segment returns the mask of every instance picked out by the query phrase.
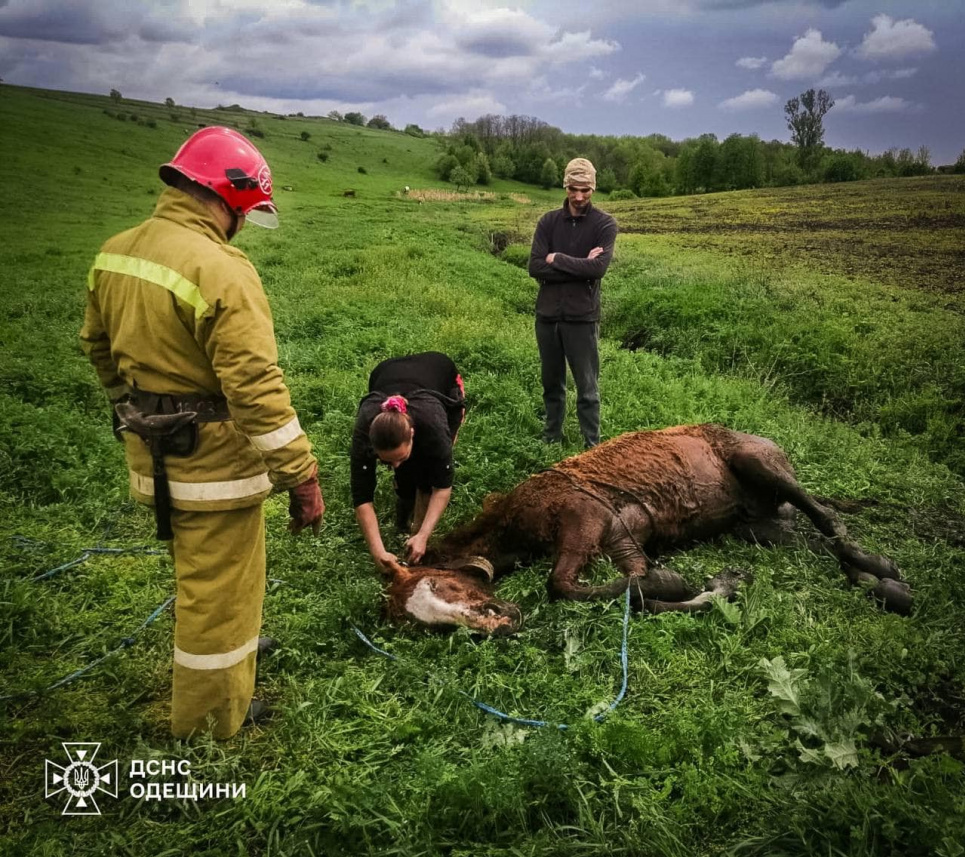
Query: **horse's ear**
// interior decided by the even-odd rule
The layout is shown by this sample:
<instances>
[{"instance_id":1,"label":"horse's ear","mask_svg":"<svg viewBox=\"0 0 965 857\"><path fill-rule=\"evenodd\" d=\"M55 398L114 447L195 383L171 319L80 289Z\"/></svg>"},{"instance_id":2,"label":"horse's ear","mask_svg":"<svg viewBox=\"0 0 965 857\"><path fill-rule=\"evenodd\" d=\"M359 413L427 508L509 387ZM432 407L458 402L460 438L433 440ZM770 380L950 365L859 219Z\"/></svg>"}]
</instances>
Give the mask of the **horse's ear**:
<instances>
[{"instance_id":1,"label":"horse's ear","mask_svg":"<svg viewBox=\"0 0 965 857\"><path fill-rule=\"evenodd\" d=\"M406 565L394 560L388 560L385 566L382 567L383 573L384 574L394 579L400 579L412 574Z\"/></svg>"}]
</instances>

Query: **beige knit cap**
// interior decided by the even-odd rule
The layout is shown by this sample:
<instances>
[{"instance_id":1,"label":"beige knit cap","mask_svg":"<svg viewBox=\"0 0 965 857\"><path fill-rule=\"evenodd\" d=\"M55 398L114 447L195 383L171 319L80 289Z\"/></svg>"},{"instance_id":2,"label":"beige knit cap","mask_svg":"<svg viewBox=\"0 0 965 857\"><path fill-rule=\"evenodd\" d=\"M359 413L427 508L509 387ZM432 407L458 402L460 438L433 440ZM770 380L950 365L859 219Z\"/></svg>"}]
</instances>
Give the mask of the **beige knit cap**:
<instances>
[{"instance_id":1,"label":"beige knit cap","mask_svg":"<svg viewBox=\"0 0 965 857\"><path fill-rule=\"evenodd\" d=\"M575 158L566 165L563 184L564 188L572 185L589 187L592 189L596 189L596 171L592 163L588 160L584 158Z\"/></svg>"}]
</instances>

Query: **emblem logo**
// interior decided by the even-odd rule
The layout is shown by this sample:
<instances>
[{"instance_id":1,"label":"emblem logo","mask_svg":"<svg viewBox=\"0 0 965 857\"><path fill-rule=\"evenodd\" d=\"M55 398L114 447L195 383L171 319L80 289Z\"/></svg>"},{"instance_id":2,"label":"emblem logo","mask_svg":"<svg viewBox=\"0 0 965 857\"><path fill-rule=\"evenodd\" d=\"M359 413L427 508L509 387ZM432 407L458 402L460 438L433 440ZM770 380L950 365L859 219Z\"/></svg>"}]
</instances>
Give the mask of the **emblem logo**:
<instances>
[{"instance_id":1,"label":"emblem logo","mask_svg":"<svg viewBox=\"0 0 965 857\"><path fill-rule=\"evenodd\" d=\"M270 171L268 166L266 165L260 169L257 179L261 189L264 193L270 196L272 192L272 180Z\"/></svg>"},{"instance_id":2,"label":"emblem logo","mask_svg":"<svg viewBox=\"0 0 965 857\"><path fill-rule=\"evenodd\" d=\"M62 792L67 791L67 802L62 815L100 815L100 810L94 798L95 793L99 791L116 798L118 793L118 761L114 760L100 767L93 764L101 743L66 742L62 744L69 762L65 767L45 759L46 787L45 797L49 798Z\"/></svg>"}]
</instances>

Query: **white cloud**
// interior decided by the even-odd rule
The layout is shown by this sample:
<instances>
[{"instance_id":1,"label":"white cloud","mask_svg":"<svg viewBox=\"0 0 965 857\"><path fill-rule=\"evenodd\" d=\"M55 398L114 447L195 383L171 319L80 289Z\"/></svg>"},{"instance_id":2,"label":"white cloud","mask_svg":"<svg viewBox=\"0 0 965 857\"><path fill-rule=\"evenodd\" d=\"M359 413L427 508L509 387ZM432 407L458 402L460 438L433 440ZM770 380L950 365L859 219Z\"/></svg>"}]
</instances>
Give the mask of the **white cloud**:
<instances>
[{"instance_id":1,"label":"white cloud","mask_svg":"<svg viewBox=\"0 0 965 857\"><path fill-rule=\"evenodd\" d=\"M718 105L721 109L729 111L741 111L758 109L773 106L778 100L778 96L774 92L758 88L747 91L740 95L723 101Z\"/></svg>"},{"instance_id":2,"label":"white cloud","mask_svg":"<svg viewBox=\"0 0 965 857\"><path fill-rule=\"evenodd\" d=\"M481 92L474 92L436 103L426 111L427 115L435 120L446 119L453 120L459 117L463 117L470 121L487 114L498 114L506 112L506 106L487 93Z\"/></svg>"},{"instance_id":3,"label":"white cloud","mask_svg":"<svg viewBox=\"0 0 965 857\"><path fill-rule=\"evenodd\" d=\"M541 48L538 55L554 64L580 62L594 57L605 56L620 50L619 43L611 41L591 38L590 31L575 33L564 33L557 39Z\"/></svg>"},{"instance_id":4,"label":"white cloud","mask_svg":"<svg viewBox=\"0 0 965 857\"><path fill-rule=\"evenodd\" d=\"M674 108L682 108L691 106L694 102L694 95L692 91L683 89L672 89L663 91L663 103L665 107Z\"/></svg>"},{"instance_id":5,"label":"white cloud","mask_svg":"<svg viewBox=\"0 0 965 857\"><path fill-rule=\"evenodd\" d=\"M864 36L862 43L856 51L857 55L867 60L895 60L910 56L930 53L936 49L932 31L911 19L895 20L884 14L879 14L872 19L872 30Z\"/></svg>"},{"instance_id":6,"label":"white cloud","mask_svg":"<svg viewBox=\"0 0 965 857\"><path fill-rule=\"evenodd\" d=\"M583 84L578 87L570 87L552 88L546 76L541 76L530 81L525 95L535 101L546 102L569 103L576 105L582 105L582 97L586 88L587 84Z\"/></svg>"},{"instance_id":7,"label":"white cloud","mask_svg":"<svg viewBox=\"0 0 965 857\"><path fill-rule=\"evenodd\" d=\"M604 78L608 75L606 72L596 67L591 66L588 73L589 78L595 80L599 80Z\"/></svg>"},{"instance_id":8,"label":"white cloud","mask_svg":"<svg viewBox=\"0 0 965 857\"><path fill-rule=\"evenodd\" d=\"M601 96L604 100L612 102L622 102L637 87L645 80L645 75L639 72L631 81L623 78L619 79Z\"/></svg>"},{"instance_id":9,"label":"white cloud","mask_svg":"<svg viewBox=\"0 0 965 857\"><path fill-rule=\"evenodd\" d=\"M751 70L755 70L764 66L768 62L767 57L741 57L736 61L735 65L740 68Z\"/></svg>"},{"instance_id":10,"label":"white cloud","mask_svg":"<svg viewBox=\"0 0 965 857\"><path fill-rule=\"evenodd\" d=\"M774 62L771 68L771 74L783 80L791 80L817 78L824 72L826 68L840 56L841 50L836 43L825 41L819 30L812 28L806 31L805 35L795 40L789 53L783 58Z\"/></svg>"},{"instance_id":11,"label":"white cloud","mask_svg":"<svg viewBox=\"0 0 965 857\"><path fill-rule=\"evenodd\" d=\"M837 71L833 71L817 82L817 86L823 88L830 88L838 86L851 86L859 83L859 79L855 76L843 74Z\"/></svg>"},{"instance_id":12,"label":"white cloud","mask_svg":"<svg viewBox=\"0 0 965 857\"><path fill-rule=\"evenodd\" d=\"M879 70L871 71L862 76L861 81L868 84L874 84L886 80L899 80L908 79L914 76L917 72L917 68L904 68L895 70Z\"/></svg>"},{"instance_id":13,"label":"white cloud","mask_svg":"<svg viewBox=\"0 0 965 857\"><path fill-rule=\"evenodd\" d=\"M917 68L905 68L893 70L876 70L870 71L860 76L846 75L834 70L817 82L817 86L823 88L846 87L862 85L871 85L887 81L909 79L917 73Z\"/></svg>"},{"instance_id":14,"label":"white cloud","mask_svg":"<svg viewBox=\"0 0 965 857\"><path fill-rule=\"evenodd\" d=\"M863 114L898 113L905 113L914 112L920 109L920 105L900 97L890 96L883 96L868 102L858 102L854 95L849 95L835 101L834 108L842 112L849 112Z\"/></svg>"}]
</instances>

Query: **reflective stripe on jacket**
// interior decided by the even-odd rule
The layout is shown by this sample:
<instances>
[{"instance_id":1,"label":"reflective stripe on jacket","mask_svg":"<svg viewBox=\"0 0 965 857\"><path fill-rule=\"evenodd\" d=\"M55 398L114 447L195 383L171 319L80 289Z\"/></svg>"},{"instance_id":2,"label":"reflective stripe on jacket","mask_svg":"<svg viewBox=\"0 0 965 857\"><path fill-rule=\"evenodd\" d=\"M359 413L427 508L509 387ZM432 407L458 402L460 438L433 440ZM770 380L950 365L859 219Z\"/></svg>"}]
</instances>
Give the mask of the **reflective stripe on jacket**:
<instances>
[{"instance_id":1,"label":"reflective stripe on jacket","mask_svg":"<svg viewBox=\"0 0 965 857\"><path fill-rule=\"evenodd\" d=\"M300 426L278 363L271 313L259 277L243 252L231 245L205 205L173 187L163 192L151 219L106 241L89 274L87 308L80 340L109 396L132 387L155 393L224 395L232 420L199 424L200 440L197 452L188 458L166 458L173 507L190 510L239 508L261 502L273 489L287 489L307 479L315 466L310 444ZM126 432L125 441L133 497L144 503L154 502L150 452L141 439Z\"/></svg>"}]
</instances>

